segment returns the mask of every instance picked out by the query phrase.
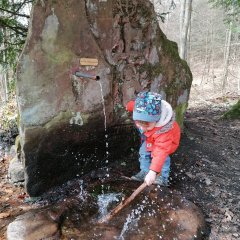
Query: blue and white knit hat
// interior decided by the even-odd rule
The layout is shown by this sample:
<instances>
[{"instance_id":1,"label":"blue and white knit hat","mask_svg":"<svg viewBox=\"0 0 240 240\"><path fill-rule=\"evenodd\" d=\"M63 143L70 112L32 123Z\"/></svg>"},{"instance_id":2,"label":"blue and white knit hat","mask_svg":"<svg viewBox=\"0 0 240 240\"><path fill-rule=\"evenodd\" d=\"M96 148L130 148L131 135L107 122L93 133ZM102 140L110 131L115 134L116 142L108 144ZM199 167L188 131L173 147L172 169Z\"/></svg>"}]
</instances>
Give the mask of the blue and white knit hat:
<instances>
[{"instance_id":1,"label":"blue and white knit hat","mask_svg":"<svg viewBox=\"0 0 240 240\"><path fill-rule=\"evenodd\" d=\"M133 113L133 120L137 120L149 122L155 122L159 121L161 113L161 102L162 98L160 94L152 92L139 92L135 101Z\"/></svg>"}]
</instances>

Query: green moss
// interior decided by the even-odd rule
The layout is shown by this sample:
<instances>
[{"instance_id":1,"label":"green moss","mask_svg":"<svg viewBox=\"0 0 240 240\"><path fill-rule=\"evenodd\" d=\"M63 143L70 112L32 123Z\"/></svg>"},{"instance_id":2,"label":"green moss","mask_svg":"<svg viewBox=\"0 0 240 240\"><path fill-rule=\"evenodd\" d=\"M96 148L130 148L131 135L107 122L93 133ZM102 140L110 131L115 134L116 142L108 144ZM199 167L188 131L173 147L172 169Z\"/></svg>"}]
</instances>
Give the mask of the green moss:
<instances>
[{"instance_id":1,"label":"green moss","mask_svg":"<svg viewBox=\"0 0 240 240\"><path fill-rule=\"evenodd\" d=\"M155 77L159 76L161 72L162 74L164 71L161 65L159 64L155 64L157 65L152 66L152 76Z\"/></svg>"},{"instance_id":2,"label":"green moss","mask_svg":"<svg viewBox=\"0 0 240 240\"><path fill-rule=\"evenodd\" d=\"M166 39L165 38L162 44L162 48L163 50L166 54L167 55L171 56L172 60L173 59L179 60L180 58L179 56L177 43Z\"/></svg>"},{"instance_id":3,"label":"green moss","mask_svg":"<svg viewBox=\"0 0 240 240\"><path fill-rule=\"evenodd\" d=\"M20 117L19 108L17 111L17 126L19 130L20 128Z\"/></svg>"},{"instance_id":4,"label":"green moss","mask_svg":"<svg viewBox=\"0 0 240 240\"><path fill-rule=\"evenodd\" d=\"M61 112L56 116L50 120L47 124L45 124L44 128L47 129L51 129L51 127L59 124L69 122L72 116L72 112L71 111L67 111L65 112Z\"/></svg>"},{"instance_id":5,"label":"green moss","mask_svg":"<svg viewBox=\"0 0 240 240\"><path fill-rule=\"evenodd\" d=\"M183 87L181 82L177 82L175 79L171 79L173 80L169 83L168 84L164 89L164 91L166 94L168 99L172 97L176 97L178 95L179 89L181 89Z\"/></svg>"},{"instance_id":6,"label":"green moss","mask_svg":"<svg viewBox=\"0 0 240 240\"><path fill-rule=\"evenodd\" d=\"M18 135L15 139L15 146L17 155L19 155L21 153L21 149L20 136Z\"/></svg>"},{"instance_id":7,"label":"green moss","mask_svg":"<svg viewBox=\"0 0 240 240\"><path fill-rule=\"evenodd\" d=\"M121 104L118 103L114 105L114 111L115 113L121 110L125 110L124 106Z\"/></svg>"},{"instance_id":8,"label":"green moss","mask_svg":"<svg viewBox=\"0 0 240 240\"><path fill-rule=\"evenodd\" d=\"M163 43L161 45L161 47L164 53L168 56L173 60L180 60L181 63L183 67L184 68L188 71L190 72L189 66L188 65L186 61L180 58L178 50L178 46L176 42L171 41L164 37L162 37L162 41L159 41L159 43Z\"/></svg>"},{"instance_id":9,"label":"green moss","mask_svg":"<svg viewBox=\"0 0 240 240\"><path fill-rule=\"evenodd\" d=\"M175 109L176 116L176 120L181 128L183 127L183 124L184 114L187 108L188 104L186 103L181 103L183 104L179 104Z\"/></svg>"},{"instance_id":10,"label":"green moss","mask_svg":"<svg viewBox=\"0 0 240 240\"><path fill-rule=\"evenodd\" d=\"M144 7L140 7L139 10L139 16L142 16L145 20L146 18L146 22L148 19L152 19L153 18L151 9L149 8Z\"/></svg>"},{"instance_id":11,"label":"green moss","mask_svg":"<svg viewBox=\"0 0 240 240\"><path fill-rule=\"evenodd\" d=\"M81 116L84 123L87 123L92 115L93 114L89 114L83 113L85 114L81 113Z\"/></svg>"},{"instance_id":12,"label":"green moss","mask_svg":"<svg viewBox=\"0 0 240 240\"><path fill-rule=\"evenodd\" d=\"M164 71L162 66L159 64L157 64L153 65L149 63L146 63L142 65L139 72L141 73L146 72L148 73L148 77L149 76L152 78L156 77L160 75L160 73L164 73L162 72Z\"/></svg>"},{"instance_id":13,"label":"green moss","mask_svg":"<svg viewBox=\"0 0 240 240\"><path fill-rule=\"evenodd\" d=\"M72 57L73 58L74 57L72 52L71 52L67 49L63 47L61 47L60 51L56 52L53 54L49 54L48 57L49 62L56 64L63 64L70 61Z\"/></svg>"},{"instance_id":14,"label":"green moss","mask_svg":"<svg viewBox=\"0 0 240 240\"><path fill-rule=\"evenodd\" d=\"M240 119L240 100L238 100L238 102L231 107L230 110L227 111L222 117L222 118L227 119Z\"/></svg>"}]
</instances>

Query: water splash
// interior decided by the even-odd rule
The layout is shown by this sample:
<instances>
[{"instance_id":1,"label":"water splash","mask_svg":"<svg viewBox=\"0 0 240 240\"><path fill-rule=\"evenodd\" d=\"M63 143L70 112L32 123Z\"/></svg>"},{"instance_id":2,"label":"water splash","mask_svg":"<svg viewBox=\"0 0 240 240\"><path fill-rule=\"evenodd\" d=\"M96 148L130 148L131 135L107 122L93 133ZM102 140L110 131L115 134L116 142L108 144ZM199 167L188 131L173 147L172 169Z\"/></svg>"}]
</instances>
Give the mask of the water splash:
<instances>
[{"instance_id":1,"label":"water splash","mask_svg":"<svg viewBox=\"0 0 240 240\"><path fill-rule=\"evenodd\" d=\"M138 227L138 221L140 220L143 211L146 206L144 203L143 205L139 205L137 208L132 210L131 212L127 217L122 230L118 238L116 239L120 240L124 240L124 234L129 230L135 228L133 227Z\"/></svg>"},{"instance_id":2,"label":"water splash","mask_svg":"<svg viewBox=\"0 0 240 240\"><path fill-rule=\"evenodd\" d=\"M119 202L120 200L120 198L122 194L120 193L107 193L109 194L104 194L98 195L98 199L97 203L99 208L99 218L101 218L107 215L108 211L108 208L111 203L115 202Z\"/></svg>"},{"instance_id":3,"label":"water splash","mask_svg":"<svg viewBox=\"0 0 240 240\"><path fill-rule=\"evenodd\" d=\"M83 189L83 180L79 180L79 188L80 190L78 195L79 199L82 199L80 200L84 201L86 196L87 196L87 192Z\"/></svg>"}]
</instances>

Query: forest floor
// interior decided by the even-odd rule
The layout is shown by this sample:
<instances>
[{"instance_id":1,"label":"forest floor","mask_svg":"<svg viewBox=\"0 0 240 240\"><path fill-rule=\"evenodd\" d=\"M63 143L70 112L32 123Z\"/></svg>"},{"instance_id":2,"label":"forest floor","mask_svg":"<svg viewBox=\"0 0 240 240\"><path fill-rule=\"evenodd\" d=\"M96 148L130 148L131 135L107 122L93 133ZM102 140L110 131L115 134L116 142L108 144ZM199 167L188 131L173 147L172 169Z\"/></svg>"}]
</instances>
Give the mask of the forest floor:
<instances>
[{"instance_id":1,"label":"forest floor","mask_svg":"<svg viewBox=\"0 0 240 240\"><path fill-rule=\"evenodd\" d=\"M184 135L183 136L181 146L178 152L174 172L176 176L173 177L175 188L179 190L188 200L192 201L202 209L206 217L209 229L209 239L214 240L221 240L240 239L240 146L240 120L222 120L221 116L226 110L226 105L219 99L214 100L203 107L189 108L186 114Z\"/></svg>"},{"instance_id":2,"label":"forest floor","mask_svg":"<svg viewBox=\"0 0 240 240\"><path fill-rule=\"evenodd\" d=\"M208 228L207 239L214 240L223 240L240 239L240 134L240 124L239 120L223 120L219 117L226 111L226 102L235 102L232 96L227 98L216 98L209 101L205 100L201 102L192 102L186 114L184 132L179 150L174 154L172 163L171 184L170 188L176 189L182 193L187 199L193 202L202 209L205 216ZM4 149L0 148L0 239L6 239L6 227L16 216L25 212L34 207L31 203L25 203L24 200L27 196L22 185L16 186L9 183L7 177L7 170L11 156L4 153ZM128 168L125 174L132 175L132 169Z\"/></svg>"}]
</instances>

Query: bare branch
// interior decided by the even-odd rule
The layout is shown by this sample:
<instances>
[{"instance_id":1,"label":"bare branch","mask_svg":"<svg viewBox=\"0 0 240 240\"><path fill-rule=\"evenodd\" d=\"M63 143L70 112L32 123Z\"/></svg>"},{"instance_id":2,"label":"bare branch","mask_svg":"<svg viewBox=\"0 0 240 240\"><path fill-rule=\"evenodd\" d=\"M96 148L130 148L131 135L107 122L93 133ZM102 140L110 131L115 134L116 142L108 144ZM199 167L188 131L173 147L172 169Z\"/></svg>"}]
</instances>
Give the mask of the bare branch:
<instances>
[{"instance_id":1,"label":"bare branch","mask_svg":"<svg viewBox=\"0 0 240 240\"><path fill-rule=\"evenodd\" d=\"M6 27L12 30L16 33L24 37L26 37L27 33L27 28L26 28L22 26L14 26L10 24L9 24L1 18L0 19L0 26L2 27Z\"/></svg>"},{"instance_id":2,"label":"bare branch","mask_svg":"<svg viewBox=\"0 0 240 240\"><path fill-rule=\"evenodd\" d=\"M1 11L9 13L15 16L23 17L28 18L30 18L30 16L25 14L21 14L16 11L15 13L15 11L11 11L0 7L0 9Z\"/></svg>"}]
</instances>

